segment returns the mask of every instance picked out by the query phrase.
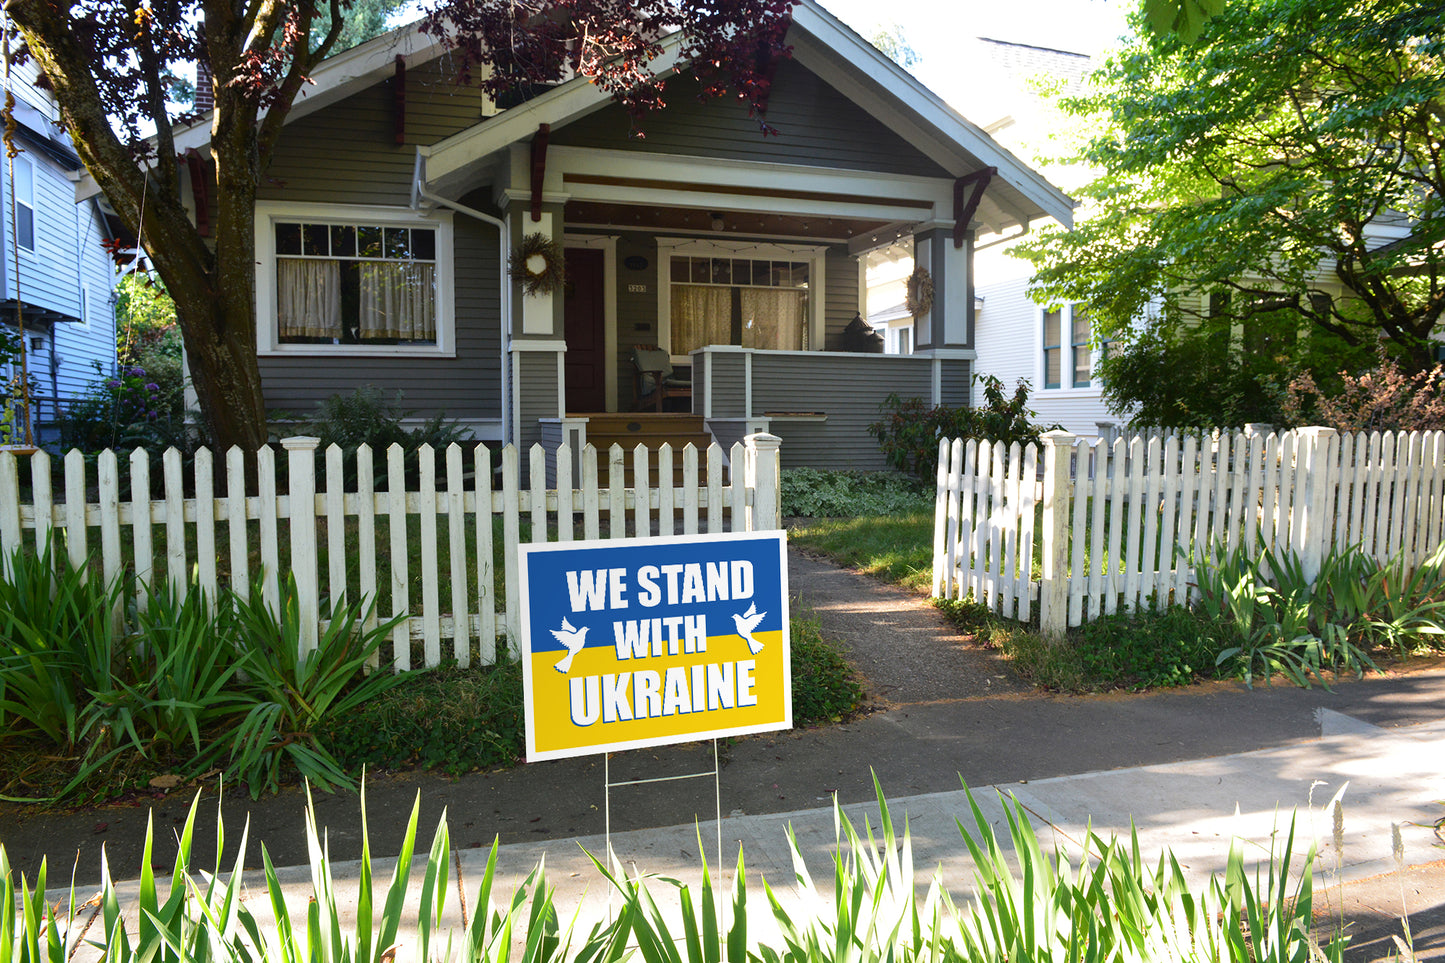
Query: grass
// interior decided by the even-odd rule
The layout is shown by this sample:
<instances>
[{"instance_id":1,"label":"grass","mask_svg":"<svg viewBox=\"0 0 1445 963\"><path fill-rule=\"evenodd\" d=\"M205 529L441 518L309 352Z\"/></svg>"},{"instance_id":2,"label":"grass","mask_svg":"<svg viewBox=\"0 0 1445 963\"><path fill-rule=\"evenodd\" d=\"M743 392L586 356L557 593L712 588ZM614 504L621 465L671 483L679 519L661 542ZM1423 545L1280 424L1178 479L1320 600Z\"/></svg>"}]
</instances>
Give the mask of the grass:
<instances>
[{"instance_id":1,"label":"grass","mask_svg":"<svg viewBox=\"0 0 1445 963\"><path fill-rule=\"evenodd\" d=\"M930 590L932 563L933 516L931 511L896 516L814 519L804 521L790 532L789 539L793 545L826 555L838 563L903 586L915 592L926 593Z\"/></svg>"}]
</instances>

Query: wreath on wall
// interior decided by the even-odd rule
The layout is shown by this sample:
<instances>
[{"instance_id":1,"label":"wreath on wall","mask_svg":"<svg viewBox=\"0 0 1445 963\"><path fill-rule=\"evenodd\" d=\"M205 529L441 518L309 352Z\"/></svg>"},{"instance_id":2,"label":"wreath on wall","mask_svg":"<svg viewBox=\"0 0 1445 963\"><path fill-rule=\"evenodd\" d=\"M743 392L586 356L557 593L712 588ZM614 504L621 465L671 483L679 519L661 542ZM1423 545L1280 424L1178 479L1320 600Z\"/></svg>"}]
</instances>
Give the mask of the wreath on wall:
<instances>
[{"instance_id":1,"label":"wreath on wall","mask_svg":"<svg viewBox=\"0 0 1445 963\"><path fill-rule=\"evenodd\" d=\"M522 284L523 294L527 296L551 294L561 289L565 279L565 260L563 250L555 240L540 232L525 235L518 246L512 252L510 260L510 276Z\"/></svg>"},{"instance_id":2,"label":"wreath on wall","mask_svg":"<svg viewBox=\"0 0 1445 963\"><path fill-rule=\"evenodd\" d=\"M906 282L905 308L915 318L930 312L934 301L934 283L928 270L921 266L917 266Z\"/></svg>"}]
</instances>

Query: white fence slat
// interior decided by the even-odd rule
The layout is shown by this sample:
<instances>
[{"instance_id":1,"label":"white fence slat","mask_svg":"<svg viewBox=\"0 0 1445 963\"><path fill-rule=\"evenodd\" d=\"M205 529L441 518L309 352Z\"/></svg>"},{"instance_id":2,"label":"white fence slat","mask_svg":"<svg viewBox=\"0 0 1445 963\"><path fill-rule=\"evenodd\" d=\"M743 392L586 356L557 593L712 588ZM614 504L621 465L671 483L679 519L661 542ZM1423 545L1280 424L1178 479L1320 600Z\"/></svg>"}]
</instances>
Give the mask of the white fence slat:
<instances>
[{"instance_id":1,"label":"white fence slat","mask_svg":"<svg viewBox=\"0 0 1445 963\"><path fill-rule=\"evenodd\" d=\"M479 611L479 657L482 664L493 664L496 660L496 640L497 636L493 525L494 505L492 490L491 451L485 444L478 443L474 450L474 473L476 494L475 533L477 596Z\"/></svg>"},{"instance_id":2,"label":"white fence slat","mask_svg":"<svg viewBox=\"0 0 1445 963\"><path fill-rule=\"evenodd\" d=\"M1106 522L1109 445L1102 439L1094 439L1089 446L1094 469L1089 488L1091 500L1090 515L1088 582L1088 610L1090 618L1098 618L1102 613L1106 582Z\"/></svg>"},{"instance_id":3,"label":"white fence slat","mask_svg":"<svg viewBox=\"0 0 1445 963\"><path fill-rule=\"evenodd\" d=\"M1295 483L1297 471L1297 438L1291 431L1282 436L1279 453L1279 466L1274 538L1272 544L1277 551L1285 551L1292 543L1293 535Z\"/></svg>"},{"instance_id":4,"label":"white fence slat","mask_svg":"<svg viewBox=\"0 0 1445 963\"><path fill-rule=\"evenodd\" d=\"M217 558L215 541L216 507L214 496L214 466L212 454L208 448L201 447L196 450L193 461L197 577L198 585L209 606L214 606L218 598L218 581Z\"/></svg>"},{"instance_id":5,"label":"white fence slat","mask_svg":"<svg viewBox=\"0 0 1445 963\"><path fill-rule=\"evenodd\" d=\"M1023 453L1021 445L1016 441L1009 446L1004 484L1005 513L1004 518L1004 560L1000 587L1002 594L1004 612L1007 617L1014 617L1020 592L1027 590L1027 581L1019 579L1017 558L1020 524L1020 477L1022 469Z\"/></svg>"},{"instance_id":6,"label":"white fence slat","mask_svg":"<svg viewBox=\"0 0 1445 963\"><path fill-rule=\"evenodd\" d=\"M1379 513L1384 530L1378 546L1382 550L1378 557L1383 564L1399 550L1404 492L1401 477L1408 463L1408 450L1405 434L1401 432L1386 432L1383 439L1384 461Z\"/></svg>"},{"instance_id":7,"label":"white fence slat","mask_svg":"<svg viewBox=\"0 0 1445 963\"><path fill-rule=\"evenodd\" d=\"M1037 496L1038 447L1031 443L1025 448L1022 478L1020 512L1022 523L1019 552L1021 576L1023 583L1023 590L1019 598L1019 617L1022 622L1031 619L1034 585L1032 573L1035 535L1035 519Z\"/></svg>"},{"instance_id":8,"label":"white fence slat","mask_svg":"<svg viewBox=\"0 0 1445 963\"><path fill-rule=\"evenodd\" d=\"M280 612L280 560L278 526L278 503L276 487L276 470L274 450L269 446L263 446L256 452L259 496L258 511L262 596L263 602L273 612Z\"/></svg>"},{"instance_id":9,"label":"white fence slat","mask_svg":"<svg viewBox=\"0 0 1445 963\"><path fill-rule=\"evenodd\" d=\"M167 572L171 585L180 596L186 594L189 587L189 575L186 552L183 466L180 452L173 447L167 449L162 456L165 506L165 521Z\"/></svg>"},{"instance_id":10,"label":"white fence slat","mask_svg":"<svg viewBox=\"0 0 1445 963\"><path fill-rule=\"evenodd\" d=\"M1176 516L1179 480L1179 449L1180 439L1178 433L1171 433L1166 439L1163 448L1160 477L1160 499L1162 503L1159 514L1158 574L1151 587L1161 607L1170 604L1179 558L1177 548L1181 541L1176 525Z\"/></svg>"},{"instance_id":11,"label":"white fence slat","mask_svg":"<svg viewBox=\"0 0 1445 963\"><path fill-rule=\"evenodd\" d=\"M407 496L405 480L404 451L398 443L387 448L387 493L386 506L390 549L389 566L392 618L401 617L392 631L394 668L404 671L411 668L410 631L407 621L410 611L410 591Z\"/></svg>"},{"instance_id":12,"label":"white fence slat","mask_svg":"<svg viewBox=\"0 0 1445 963\"><path fill-rule=\"evenodd\" d=\"M1260 516L1259 512L1264 484L1263 457L1264 435L1252 433L1249 437L1245 454L1247 475L1243 507L1244 519L1244 540L1250 551L1254 551L1259 543Z\"/></svg>"},{"instance_id":13,"label":"white fence slat","mask_svg":"<svg viewBox=\"0 0 1445 963\"><path fill-rule=\"evenodd\" d=\"M149 457L145 449L132 450L130 457L131 474L130 479L133 555L137 588L143 593L153 586L153 565L152 514L150 498ZM37 534L37 544L41 544L42 502L49 502L48 476L43 493L36 485L35 499ZM38 464L43 452L36 452L33 464ZM48 510L46 515L48 531Z\"/></svg>"},{"instance_id":14,"label":"white fence slat","mask_svg":"<svg viewBox=\"0 0 1445 963\"><path fill-rule=\"evenodd\" d=\"M936 473L931 592L934 597L953 598L950 587L945 580L945 571L948 567L947 560L952 557L951 542L946 533L954 514L949 511L953 498L950 451L960 444L959 439L940 438Z\"/></svg>"},{"instance_id":15,"label":"white fence slat","mask_svg":"<svg viewBox=\"0 0 1445 963\"><path fill-rule=\"evenodd\" d=\"M228 536L229 589L243 602L249 601L251 584L249 549L245 461L244 452L236 445L226 452L226 471L227 475L226 508Z\"/></svg>"},{"instance_id":16,"label":"white fence slat","mask_svg":"<svg viewBox=\"0 0 1445 963\"><path fill-rule=\"evenodd\" d=\"M12 556L22 548L22 530L21 526L19 474L17 459L13 452L0 450L0 575L9 580L13 578Z\"/></svg>"},{"instance_id":17,"label":"white fence slat","mask_svg":"<svg viewBox=\"0 0 1445 963\"><path fill-rule=\"evenodd\" d=\"M107 586L113 585L121 577L123 564L120 531L120 491L117 453L108 448L100 453L97 462L101 552L103 577ZM3 456L0 456L0 501L7 495L4 473ZM0 550L7 552L8 538L0 532Z\"/></svg>"},{"instance_id":18,"label":"white fence slat","mask_svg":"<svg viewBox=\"0 0 1445 963\"><path fill-rule=\"evenodd\" d=\"M1004 471L1003 458L1005 447L1000 440L992 445L988 488L989 506L986 531L986 547L981 567L986 587L987 603L991 610L998 611L1000 606L1000 585L999 558L1002 554L1003 477Z\"/></svg>"},{"instance_id":19,"label":"white fence slat","mask_svg":"<svg viewBox=\"0 0 1445 963\"><path fill-rule=\"evenodd\" d=\"M346 519L344 481L344 455L341 448L333 443L325 450L325 506L324 513L327 535L328 565L328 594L331 617L336 617L345 603L355 601L348 591L347 580Z\"/></svg>"},{"instance_id":20,"label":"white fence slat","mask_svg":"<svg viewBox=\"0 0 1445 963\"><path fill-rule=\"evenodd\" d=\"M708 533L713 534L723 531L723 452L721 446L714 442L707 447L707 510L706 521Z\"/></svg>"},{"instance_id":21,"label":"white fence slat","mask_svg":"<svg viewBox=\"0 0 1445 963\"><path fill-rule=\"evenodd\" d=\"M1084 618L1084 603L1088 585L1088 571L1086 566L1087 516L1089 490L1088 467L1088 448L1076 445L1065 452L1065 457L1073 457L1075 461L1071 533L1071 552L1068 576L1068 626L1073 627L1080 625Z\"/></svg>"},{"instance_id":22,"label":"white fence slat","mask_svg":"<svg viewBox=\"0 0 1445 963\"><path fill-rule=\"evenodd\" d=\"M1105 581L1106 597L1104 603L1104 614L1115 614L1125 587L1123 548L1124 540L1124 531L1127 525L1126 510L1129 489L1127 453L1129 441L1121 437L1114 440L1109 464L1110 486L1108 531L1107 574Z\"/></svg>"},{"instance_id":23,"label":"white fence slat","mask_svg":"<svg viewBox=\"0 0 1445 963\"><path fill-rule=\"evenodd\" d=\"M972 592L975 603L983 603L972 576L972 565L978 517L976 497L979 450L979 442L975 439L968 439L965 443L957 494L958 520L954 534L954 546L950 570L957 586L957 598L966 599Z\"/></svg>"},{"instance_id":24,"label":"white fence slat","mask_svg":"<svg viewBox=\"0 0 1445 963\"><path fill-rule=\"evenodd\" d=\"M619 444L615 443L608 450L608 484L608 536L612 539L624 538L626 534L626 525L625 452Z\"/></svg>"},{"instance_id":25,"label":"white fence slat","mask_svg":"<svg viewBox=\"0 0 1445 963\"><path fill-rule=\"evenodd\" d=\"M1208 436L1200 436L1198 442L1197 464L1194 506L1194 547L1193 554L1197 584L1198 569L1210 558L1213 548L1209 540L1209 529L1210 499L1213 488L1213 446Z\"/></svg>"},{"instance_id":26,"label":"white fence slat","mask_svg":"<svg viewBox=\"0 0 1445 963\"><path fill-rule=\"evenodd\" d=\"M532 544L543 544L549 541L547 509L547 491L545 465L545 451L539 443L531 446L528 452L529 470L530 533L528 541Z\"/></svg>"},{"instance_id":27,"label":"white fence slat","mask_svg":"<svg viewBox=\"0 0 1445 963\"><path fill-rule=\"evenodd\" d=\"M581 487L583 507L583 537L587 540L596 540L600 538L600 503L598 465L598 452L595 446L589 443L583 448L581 470Z\"/></svg>"},{"instance_id":28,"label":"white fence slat","mask_svg":"<svg viewBox=\"0 0 1445 963\"><path fill-rule=\"evenodd\" d=\"M1346 542L1349 547L1362 545L1367 517L1365 513L1365 504L1369 475L1369 435L1364 431L1352 433L1353 461L1349 519Z\"/></svg>"},{"instance_id":29,"label":"white fence slat","mask_svg":"<svg viewBox=\"0 0 1445 963\"><path fill-rule=\"evenodd\" d=\"M657 487L659 495L658 520L658 535L669 536L676 534L676 511L674 481L674 452L670 443L663 443L658 450L658 482Z\"/></svg>"},{"instance_id":30,"label":"white fence slat","mask_svg":"<svg viewBox=\"0 0 1445 963\"><path fill-rule=\"evenodd\" d=\"M1379 524L1380 491L1383 468L1384 452L1383 438L1379 432L1371 432L1369 438L1368 470L1365 485L1364 514L1361 535L1362 551L1372 558L1375 554L1375 534Z\"/></svg>"},{"instance_id":31,"label":"white fence slat","mask_svg":"<svg viewBox=\"0 0 1445 963\"><path fill-rule=\"evenodd\" d=\"M451 612L453 616L452 657L460 667L468 667L470 663L470 611L467 573L468 549L466 527L466 496L464 472L464 455L461 446L453 442L445 450L448 544L451 584Z\"/></svg>"},{"instance_id":32,"label":"white fence slat","mask_svg":"<svg viewBox=\"0 0 1445 963\"><path fill-rule=\"evenodd\" d=\"M57 561L61 547L54 543L54 511L51 464L51 457L45 450L41 449L31 454L32 501L34 509L35 539L34 543L37 549L46 546L50 547L52 561Z\"/></svg>"},{"instance_id":33,"label":"white fence slat","mask_svg":"<svg viewBox=\"0 0 1445 963\"><path fill-rule=\"evenodd\" d=\"M1280 477L1280 436L1272 433L1266 437L1262 468L1263 474L1259 532L1261 543L1268 547L1272 547L1276 541L1277 523L1276 519L1280 508L1278 500Z\"/></svg>"},{"instance_id":34,"label":"white fence slat","mask_svg":"<svg viewBox=\"0 0 1445 963\"><path fill-rule=\"evenodd\" d=\"M1429 447L1426 458L1431 471L1430 490L1430 509L1425 525L1425 540L1424 551L1427 558L1434 553L1441 541L1442 514L1445 510L1445 463L1445 432L1433 431L1430 435Z\"/></svg>"},{"instance_id":35,"label":"white fence slat","mask_svg":"<svg viewBox=\"0 0 1445 963\"><path fill-rule=\"evenodd\" d=\"M973 485L974 507L972 515L973 531L970 546L971 566L970 585L976 602L988 606L991 602L986 581L987 545L989 517L990 472L994 443L981 441L978 448Z\"/></svg>"},{"instance_id":36,"label":"white fence slat","mask_svg":"<svg viewBox=\"0 0 1445 963\"><path fill-rule=\"evenodd\" d=\"M1129 474L1127 539L1124 559L1124 611L1129 612L1137 610L1139 601L1141 544L1143 537L1145 506L1145 461L1146 441L1143 436L1136 436L1131 440L1129 452Z\"/></svg>"},{"instance_id":37,"label":"white fence slat","mask_svg":"<svg viewBox=\"0 0 1445 963\"><path fill-rule=\"evenodd\" d=\"M1230 458L1228 462L1230 481L1228 500L1225 517L1228 544L1231 550L1237 548L1243 541L1246 527L1244 501L1248 471L1247 451L1248 439L1246 435L1240 433L1232 436Z\"/></svg>"},{"instance_id":38,"label":"white fence slat","mask_svg":"<svg viewBox=\"0 0 1445 963\"><path fill-rule=\"evenodd\" d=\"M306 436L283 439L282 444L287 453L288 496L286 501L289 519L290 567L296 589L296 602L300 623L300 645L303 655L313 651L317 645L320 617L319 594L319 575L317 566L315 449L318 439Z\"/></svg>"},{"instance_id":39,"label":"white fence slat","mask_svg":"<svg viewBox=\"0 0 1445 963\"><path fill-rule=\"evenodd\" d=\"M572 451L571 446L563 445L558 448L555 453L556 474L557 528L557 542L569 542L573 540L575 520L574 505L574 491L572 481L574 477Z\"/></svg>"},{"instance_id":40,"label":"white fence slat","mask_svg":"<svg viewBox=\"0 0 1445 963\"><path fill-rule=\"evenodd\" d=\"M1349 433L1341 433L1338 438L1337 450L1338 458L1338 482L1335 498L1334 530L1331 534L1331 545L1338 550L1344 550L1350 543L1351 502L1354 494L1354 435Z\"/></svg>"},{"instance_id":41,"label":"white fence slat","mask_svg":"<svg viewBox=\"0 0 1445 963\"><path fill-rule=\"evenodd\" d=\"M66 494L64 510L66 539L68 556L71 566L80 571L83 578L87 578L88 535L86 521L86 491L87 483L84 456L78 449L72 449L65 457L63 463L63 478Z\"/></svg>"},{"instance_id":42,"label":"white fence slat","mask_svg":"<svg viewBox=\"0 0 1445 963\"><path fill-rule=\"evenodd\" d=\"M1416 537L1421 519L1421 487L1423 475L1424 443L1424 432L1409 432L1408 441L1410 465L1406 481L1405 505L1402 517L1403 524L1397 526L1400 532L1401 546L1407 570L1413 570L1419 559Z\"/></svg>"},{"instance_id":43,"label":"white fence slat","mask_svg":"<svg viewBox=\"0 0 1445 963\"><path fill-rule=\"evenodd\" d=\"M1211 501L1211 539L1215 543L1227 546L1227 503L1229 483L1229 451L1231 438L1227 432L1219 431L1214 441L1215 454L1214 458L1213 489Z\"/></svg>"},{"instance_id":44,"label":"white fence slat","mask_svg":"<svg viewBox=\"0 0 1445 963\"><path fill-rule=\"evenodd\" d=\"M1139 565L1140 574L1139 589L1137 604L1141 607L1147 606L1157 584L1160 565L1158 559L1160 485L1162 481L1161 472L1161 438L1155 434L1147 441L1144 477L1144 496L1140 507L1143 525L1143 535Z\"/></svg>"},{"instance_id":45,"label":"white fence slat","mask_svg":"<svg viewBox=\"0 0 1445 963\"><path fill-rule=\"evenodd\" d=\"M1177 544L1183 551L1176 553L1173 583L1173 597L1178 604L1185 604L1189 599L1189 586L1195 559L1199 557L1199 547L1194 543L1195 523L1195 502L1198 478L1198 438L1192 433L1184 437L1180 461L1180 474L1178 490Z\"/></svg>"},{"instance_id":46,"label":"white fence slat","mask_svg":"<svg viewBox=\"0 0 1445 963\"><path fill-rule=\"evenodd\" d=\"M365 623L367 630L374 629L379 621L378 577L376 564L378 555L375 528L377 498L374 488L374 454L369 445L359 445L356 453L358 542L359 549L358 594L357 601L367 605L369 610ZM374 667L379 661L379 652L370 661Z\"/></svg>"},{"instance_id":47,"label":"white fence slat","mask_svg":"<svg viewBox=\"0 0 1445 963\"><path fill-rule=\"evenodd\" d=\"M519 558L518 550L520 541L520 454L514 445L507 445L502 450L504 558L506 562L504 571L506 628L506 644L508 652L520 651L520 592L518 571L514 561Z\"/></svg>"},{"instance_id":48,"label":"white fence slat","mask_svg":"<svg viewBox=\"0 0 1445 963\"><path fill-rule=\"evenodd\" d=\"M731 448L730 465L731 496L730 503L730 531L748 531L750 513L747 506L746 475L745 465L747 456L745 447L742 442L735 442Z\"/></svg>"},{"instance_id":49,"label":"white fence slat","mask_svg":"<svg viewBox=\"0 0 1445 963\"><path fill-rule=\"evenodd\" d=\"M943 578L948 598L961 599L967 596L966 581L962 574L967 561L961 555L967 542L962 534L965 514L971 503L964 505L965 468L966 462L965 451L969 442L960 438L953 441L949 448L949 454L946 465L947 485L945 512Z\"/></svg>"},{"instance_id":50,"label":"white fence slat","mask_svg":"<svg viewBox=\"0 0 1445 963\"><path fill-rule=\"evenodd\" d=\"M682 454L683 464L682 517L683 535L697 535L699 530L698 452L695 444L689 443L684 447Z\"/></svg>"},{"instance_id":51,"label":"white fence slat","mask_svg":"<svg viewBox=\"0 0 1445 963\"><path fill-rule=\"evenodd\" d=\"M649 450L640 442L632 451L633 458L634 528L634 537L648 537L651 533L651 519L649 465Z\"/></svg>"}]
</instances>

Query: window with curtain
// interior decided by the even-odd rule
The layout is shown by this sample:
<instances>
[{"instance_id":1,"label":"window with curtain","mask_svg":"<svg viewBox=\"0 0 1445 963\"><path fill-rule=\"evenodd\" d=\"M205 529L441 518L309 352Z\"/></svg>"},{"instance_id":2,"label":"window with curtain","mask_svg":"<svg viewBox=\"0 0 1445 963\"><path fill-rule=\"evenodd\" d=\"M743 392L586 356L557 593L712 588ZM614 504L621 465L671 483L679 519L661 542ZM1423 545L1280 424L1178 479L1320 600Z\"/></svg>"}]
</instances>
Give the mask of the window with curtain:
<instances>
[{"instance_id":1,"label":"window with curtain","mask_svg":"<svg viewBox=\"0 0 1445 963\"><path fill-rule=\"evenodd\" d=\"M1082 305L1074 305L1072 309L1071 327L1072 331L1071 345L1073 362L1072 367L1072 386L1077 387L1088 387L1091 382L1092 367L1091 362L1091 322L1087 311Z\"/></svg>"},{"instance_id":2,"label":"window with curtain","mask_svg":"<svg viewBox=\"0 0 1445 963\"><path fill-rule=\"evenodd\" d=\"M436 229L427 227L277 221L275 231L278 340L283 344L432 345L437 343Z\"/></svg>"},{"instance_id":3,"label":"window with curtain","mask_svg":"<svg viewBox=\"0 0 1445 963\"><path fill-rule=\"evenodd\" d=\"M680 356L705 345L728 344L761 349L802 350L807 348L809 262L677 255L670 260L671 354Z\"/></svg>"},{"instance_id":4,"label":"window with curtain","mask_svg":"<svg viewBox=\"0 0 1445 963\"><path fill-rule=\"evenodd\" d=\"M1043 321L1044 388L1060 388L1062 363L1061 350L1061 335L1062 311L1055 310L1044 312Z\"/></svg>"}]
</instances>

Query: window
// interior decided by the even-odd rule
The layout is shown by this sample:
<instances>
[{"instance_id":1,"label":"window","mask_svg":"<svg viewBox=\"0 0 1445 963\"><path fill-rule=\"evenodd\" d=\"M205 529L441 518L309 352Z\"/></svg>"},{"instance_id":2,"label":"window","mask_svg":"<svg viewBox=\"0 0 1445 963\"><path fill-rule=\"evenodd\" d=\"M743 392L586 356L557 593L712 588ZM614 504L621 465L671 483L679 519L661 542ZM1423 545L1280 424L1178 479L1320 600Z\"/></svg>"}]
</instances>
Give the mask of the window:
<instances>
[{"instance_id":1,"label":"window","mask_svg":"<svg viewBox=\"0 0 1445 963\"><path fill-rule=\"evenodd\" d=\"M22 249L34 251L35 247L34 184L35 178L33 161L23 156L15 156L13 160L14 189L15 197L15 242Z\"/></svg>"},{"instance_id":2,"label":"window","mask_svg":"<svg viewBox=\"0 0 1445 963\"><path fill-rule=\"evenodd\" d=\"M384 349L390 354L451 352L451 223L449 217L421 217L411 213L318 205L298 209L295 205L257 212L259 351L307 354L347 354Z\"/></svg>"},{"instance_id":3,"label":"window","mask_svg":"<svg viewBox=\"0 0 1445 963\"><path fill-rule=\"evenodd\" d=\"M1043 312L1043 384L1046 389L1071 388L1091 387L1094 361L1092 349L1092 323L1087 309L1079 304Z\"/></svg>"},{"instance_id":4,"label":"window","mask_svg":"<svg viewBox=\"0 0 1445 963\"><path fill-rule=\"evenodd\" d=\"M1043 344L1044 352L1044 388L1059 388L1060 384L1062 359L1061 354L1060 339L1062 312L1056 309L1045 313L1043 322L1044 328Z\"/></svg>"},{"instance_id":5,"label":"window","mask_svg":"<svg viewBox=\"0 0 1445 963\"><path fill-rule=\"evenodd\" d=\"M726 344L762 349L801 350L808 348L807 325L810 264L806 261L674 255L670 261L671 353L678 356L707 345Z\"/></svg>"},{"instance_id":6,"label":"window","mask_svg":"<svg viewBox=\"0 0 1445 963\"><path fill-rule=\"evenodd\" d=\"M688 352L708 345L731 345L745 348L777 350L808 350L822 346L823 313L822 297L826 248L739 242L658 238L659 338L676 362L687 363Z\"/></svg>"}]
</instances>

